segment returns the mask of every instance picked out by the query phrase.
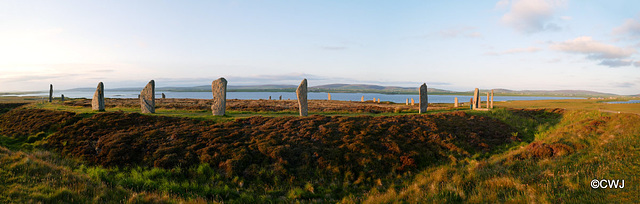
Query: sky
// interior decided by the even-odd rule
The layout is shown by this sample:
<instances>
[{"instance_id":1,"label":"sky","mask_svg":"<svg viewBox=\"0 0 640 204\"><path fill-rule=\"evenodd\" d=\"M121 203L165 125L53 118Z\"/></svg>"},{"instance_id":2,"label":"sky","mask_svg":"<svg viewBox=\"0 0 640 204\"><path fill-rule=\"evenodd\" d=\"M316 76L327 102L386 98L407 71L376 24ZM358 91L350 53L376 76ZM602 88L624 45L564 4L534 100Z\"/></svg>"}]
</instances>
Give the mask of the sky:
<instances>
[{"instance_id":1,"label":"sky","mask_svg":"<svg viewBox=\"0 0 640 204\"><path fill-rule=\"evenodd\" d=\"M306 77L310 86L337 83L364 84L411 87L427 83L429 87L457 91L502 88L517 90L588 90L627 95L640 93L640 1L503 0L495 1L386 1L364 0L342 1L311 0L181 1L75 1L0 0L0 92L47 90L50 83L58 90L82 87L95 87L101 80L107 88L142 87L153 78L157 87L206 85L220 77L225 77L230 85L286 84L297 85Z\"/></svg>"}]
</instances>

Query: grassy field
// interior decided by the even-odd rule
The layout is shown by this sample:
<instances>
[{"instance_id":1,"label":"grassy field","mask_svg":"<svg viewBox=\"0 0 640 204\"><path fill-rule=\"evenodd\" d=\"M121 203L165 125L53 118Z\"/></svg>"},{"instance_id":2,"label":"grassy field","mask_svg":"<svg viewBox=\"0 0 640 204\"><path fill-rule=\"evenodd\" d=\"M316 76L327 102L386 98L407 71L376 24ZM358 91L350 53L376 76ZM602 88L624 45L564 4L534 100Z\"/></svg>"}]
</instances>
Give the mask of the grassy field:
<instances>
[{"instance_id":1,"label":"grassy field","mask_svg":"<svg viewBox=\"0 0 640 204\"><path fill-rule=\"evenodd\" d=\"M316 102L321 108L311 112L314 116L299 118L287 103L274 102L266 105L273 111L256 111L251 102L237 101L226 116L211 116L210 111L178 106L180 101L167 102L157 110L157 114L138 114L139 109L127 101L99 113L90 110L85 101L72 101L68 103L32 103L22 107L0 104L0 203L60 202L75 203L99 202L156 203L209 203L214 202L237 203L276 202L400 203L431 202L440 203L465 202L480 203L511 202L564 203L639 202L640 145L640 104L606 104L600 100L500 101L492 111L475 111L451 108L449 104L439 104L425 115L419 115L403 104ZM625 179L626 187L621 189L592 189L589 182L593 179ZM30 99L0 98L4 102L34 102ZM201 102L198 107L209 106Z\"/></svg>"},{"instance_id":2,"label":"grassy field","mask_svg":"<svg viewBox=\"0 0 640 204\"><path fill-rule=\"evenodd\" d=\"M617 100L611 99L607 100L589 99L567 99L565 100L547 100L523 101L494 102L494 107L516 108L560 108L570 110L592 110L599 111L612 112L631 113L640 114L640 103L628 104L609 104L605 102L620 101L618 98ZM640 98L627 98L630 100L640 100Z\"/></svg>"}]
</instances>

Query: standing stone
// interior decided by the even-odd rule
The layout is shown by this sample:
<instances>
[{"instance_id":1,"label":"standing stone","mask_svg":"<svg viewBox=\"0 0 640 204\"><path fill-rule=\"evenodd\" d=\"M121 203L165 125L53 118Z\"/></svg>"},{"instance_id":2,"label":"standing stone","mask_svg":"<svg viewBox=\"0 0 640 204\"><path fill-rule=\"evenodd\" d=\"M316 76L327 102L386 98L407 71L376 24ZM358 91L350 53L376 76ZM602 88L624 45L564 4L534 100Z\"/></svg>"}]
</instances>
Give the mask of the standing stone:
<instances>
[{"instance_id":1,"label":"standing stone","mask_svg":"<svg viewBox=\"0 0 640 204\"><path fill-rule=\"evenodd\" d=\"M166 95L163 93L161 93L161 98L164 99L166 98Z\"/></svg>"},{"instance_id":2,"label":"standing stone","mask_svg":"<svg viewBox=\"0 0 640 204\"><path fill-rule=\"evenodd\" d=\"M380 98L378 98L377 101L377 103L380 103Z\"/></svg>"},{"instance_id":3,"label":"standing stone","mask_svg":"<svg viewBox=\"0 0 640 204\"><path fill-rule=\"evenodd\" d=\"M454 102L454 107L458 107L459 105L458 99L459 98L455 97Z\"/></svg>"},{"instance_id":4,"label":"standing stone","mask_svg":"<svg viewBox=\"0 0 640 204\"><path fill-rule=\"evenodd\" d=\"M474 91L473 104L473 109L475 109L479 108L480 103L479 100L480 102L479 89L477 88L476 87Z\"/></svg>"},{"instance_id":5,"label":"standing stone","mask_svg":"<svg viewBox=\"0 0 640 204\"><path fill-rule=\"evenodd\" d=\"M225 115L226 105L226 97L227 81L226 79L221 77L222 78L216 79L218 80L213 81L211 86L213 97L213 105L211 106L212 114L215 116L221 116Z\"/></svg>"},{"instance_id":6,"label":"standing stone","mask_svg":"<svg viewBox=\"0 0 640 204\"><path fill-rule=\"evenodd\" d=\"M272 98L273 97L269 96L268 100L272 100Z\"/></svg>"},{"instance_id":7,"label":"standing stone","mask_svg":"<svg viewBox=\"0 0 640 204\"><path fill-rule=\"evenodd\" d=\"M373 102L375 103L376 102L376 98L374 96L373 98Z\"/></svg>"},{"instance_id":8,"label":"standing stone","mask_svg":"<svg viewBox=\"0 0 640 204\"><path fill-rule=\"evenodd\" d=\"M308 114L307 94L307 79L303 79L299 86L296 90L297 100L298 98L300 116L307 116Z\"/></svg>"},{"instance_id":9,"label":"standing stone","mask_svg":"<svg viewBox=\"0 0 640 204\"><path fill-rule=\"evenodd\" d=\"M494 91L492 88L491 93L491 99L490 108L493 109L494 95Z\"/></svg>"},{"instance_id":10,"label":"standing stone","mask_svg":"<svg viewBox=\"0 0 640 204\"><path fill-rule=\"evenodd\" d=\"M473 98L471 98L470 101L470 109L474 109L474 105Z\"/></svg>"},{"instance_id":11,"label":"standing stone","mask_svg":"<svg viewBox=\"0 0 640 204\"><path fill-rule=\"evenodd\" d=\"M420 105L419 109L419 113L424 113L427 111L428 105L428 100L427 87L426 83L424 83L420 86L419 91L419 105Z\"/></svg>"},{"instance_id":12,"label":"standing stone","mask_svg":"<svg viewBox=\"0 0 640 204\"><path fill-rule=\"evenodd\" d=\"M332 94L328 93L328 98L329 102L331 99L331 95Z\"/></svg>"},{"instance_id":13,"label":"standing stone","mask_svg":"<svg viewBox=\"0 0 640 204\"><path fill-rule=\"evenodd\" d=\"M411 98L411 105L414 106L415 105L414 100L415 99Z\"/></svg>"},{"instance_id":14,"label":"standing stone","mask_svg":"<svg viewBox=\"0 0 640 204\"><path fill-rule=\"evenodd\" d=\"M151 80L144 88L141 92L140 95L141 112L144 113L155 113L155 84L154 80Z\"/></svg>"},{"instance_id":15,"label":"standing stone","mask_svg":"<svg viewBox=\"0 0 640 204\"><path fill-rule=\"evenodd\" d=\"M490 108L490 94L491 93L487 92L486 103L486 108Z\"/></svg>"},{"instance_id":16,"label":"standing stone","mask_svg":"<svg viewBox=\"0 0 640 204\"><path fill-rule=\"evenodd\" d=\"M53 86L54 85L50 84L49 97L49 102L52 102L53 96Z\"/></svg>"},{"instance_id":17,"label":"standing stone","mask_svg":"<svg viewBox=\"0 0 640 204\"><path fill-rule=\"evenodd\" d=\"M92 110L103 111L105 111L104 90L104 87L103 82L99 82L99 83L95 92L92 99Z\"/></svg>"},{"instance_id":18,"label":"standing stone","mask_svg":"<svg viewBox=\"0 0 640 204\"><path fill-rule=\"evenodd\" d=\"M364 102L364 96L361 97L361 102Z\"/></svg>"},{"instance_id":19,"label":"standing stone","mask_svg":"<svg viewBox=\"0 0 640 204\"><path fill-rule=\"evenodd\" d=\"M65 101L64 94L61 94L61 102L64 102Z\"/></svg>"},{"instance_id":20,"label":"standing stone","mask_svg":"<svg viewBox=\"0 0 640 204\"><path fill-rule=\"evenodd\" d=\"M407 98L405 104L405 105L409 105L409 98Z\"/></svg>"},{"instance_id":21,"label":"standing stone","mask_svg":"<svg viewBox=\"0 0 640 204\"><path fill-rule=\"evenodd\" d=\"M282 95L280 95L279 98L279 100L282 100Z\"/></svg>"}]
</instances>

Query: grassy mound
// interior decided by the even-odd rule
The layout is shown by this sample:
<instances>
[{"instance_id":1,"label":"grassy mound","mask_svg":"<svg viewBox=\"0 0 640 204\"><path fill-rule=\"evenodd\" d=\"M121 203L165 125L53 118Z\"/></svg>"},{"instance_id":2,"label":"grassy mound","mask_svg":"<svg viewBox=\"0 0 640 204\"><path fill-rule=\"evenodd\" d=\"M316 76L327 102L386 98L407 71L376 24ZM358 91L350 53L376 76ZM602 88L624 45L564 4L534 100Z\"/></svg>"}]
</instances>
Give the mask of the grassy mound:
<instances>
[{"instance_id":1,"label":"grassy mound","mask_svg":"<svg viewBox=\"0 0 640 204\"><path fill-rule=\"evenodd\" d=\"M562 120L557 126L537 135L536 140L529 144L483 160L467 159L457 161L451 164L430 168L420 173L413 181L405 183L403 187L394 188L384 192L370 191L368 197L345 199L346 203L354 201L372 203L411 202L428 200L434 202L546 202L562 203L566 202L575 203L638 202L638 196L640 179L637 174L640 169L640 126L640 116L631 114L606 114L595 112L571 111L564 114ZM622 189L592 189L589 182L593 179L616 179L625 180L626 186Z\"/></svg>"},{"instance_id":2,"label":"grassy mound","mask_svg":"<svg viewBox=\"0 0 640 204\"><path fill-rule=\"evenodd\" d=\"M216 124L210 122L184 118L160 117L130 113L113 112L94 115L62 129L48 138L49 146L65 155L82 158L87 161L105 166L120 166L139 165L169 168L177 166L187 167L207 163L221 170L228 176L241 176L249 180L258 180L269 183L278 183L282 180L291 182L319 176L330 178L346 178L351 181L367 178L371 180L428 166L450 156L463 157L488 151L493 147L516 141L518 138L513 136L514 129L499 121L486 117L468 115L462 112L448 114L371 117L314 116L308 117L254 117Z\"/></svg>"}]
</instances>

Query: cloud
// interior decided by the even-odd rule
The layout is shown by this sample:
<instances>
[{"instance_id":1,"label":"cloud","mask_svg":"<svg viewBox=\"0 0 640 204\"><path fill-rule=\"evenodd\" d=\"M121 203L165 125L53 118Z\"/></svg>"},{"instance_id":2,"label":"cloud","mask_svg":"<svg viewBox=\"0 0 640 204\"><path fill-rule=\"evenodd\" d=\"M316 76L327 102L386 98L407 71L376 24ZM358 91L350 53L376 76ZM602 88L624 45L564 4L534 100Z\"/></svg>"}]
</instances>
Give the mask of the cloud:
<instances>
[{"instance_id":1,"label":"cloud","mask_svg":"<svg viewBox=\"0 0 640 204\"><path fill-rule=\"evenodd\" d=\"M633 63L632 62L631 60L604 60L600 62L599 65L602 65L612 67L618 67L629 66Z\"/></svg>"},{"instance_id":2,"label":"cloud","mask_svg":"<svg viewBox=\"0 0 640 204\"><path fill-rule=\"evenodd\" d=\"M509 10L502 18L502 22L512 27L519 32L524 33L534 33L549 30L553 31L560 30L559 26L550 22L553 18L558 8L564 7L567 3L563 0L519 0L511 3L511 6ZM497 5L503 5L504 1L500 1Z\"/></svg>"},{"instance_id":3,"label":"cloud","mask_svg":"<svg viewBox=\"0 0 640 204\"><path fill-rule=\"evenodd\" d=\"M535 47L529 47L525 48L517 48L508 50L501 52L488 52L484 54L491 55L501 55L508 54L527 53L531 53L540 51L542 49Z\"/></svg>"},{"instance_id":4,"label":"cloud","mask_svg":"<svg viewBox=\"0 0 640 204\"><path fill-rule=\"evenodd\" d=\"M629 82L615 82L610 84L612 85L612 86L620 88L629 88L634 86L636 84Z\"/></svg>"},{"instance_id":5,"label":"cloud","mask_svg":"<svg viewBox=\"0 0 640 204\"><path fill-rule=\"evenodd\" d=\"M582 36L572 40L568 40L564 42L557 43L553 43L550 47L552 49L566 52L571 53L586 54L589 59L617 59L630 57L632 54L636 53L636 50L632 48L622 48L612 45L602 43L594 40L590 37L586 36Z\"/></svg>"},{"instance_id":6,"label":"cloud","mask_svg":"<svg viewBox=\"0 0 640 204\"><path fill-rule=\"evenodd\" d=\"M572 20L572 17L570 16L561 16L560 19L567 21Z\"/></svg>"},{"instance_id":7,"label":"cloud","mask_svg":"<svg viewBox=\"0 0 640 204\"><path fill-rule=\"evenodd\" d=\"M612 33L618 35L631 36L631 38L639 38L640 36L640 22L639 22L634 19L627 19L622 25L613 29Z\"/></svg>"},{"instance_id":8,"label":"cloud","mask_svg":"<svg viewBox=\"0 0 640 204\"><path fill-rule=\"evenodd\" d=\"M467 26L465 27L452 28L439 31L438 33L441 37L448 38L466 37L469 38L480 38L484 36L479 32L475 31L477 29L474 27L469 27Z\"/></svg>"},{"instance_id":9,"label":"cloud","mask_svg":"<svg viewBox=\"0 0 640 204\"><path fill-rule=\"evenodd\" d=\"M508 0L500 0L496 3L495 7L496 9L500 9L505 8L510 4L510 1Z\"/></svg>"}]
</instances>

